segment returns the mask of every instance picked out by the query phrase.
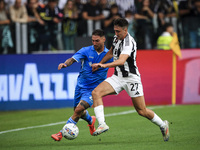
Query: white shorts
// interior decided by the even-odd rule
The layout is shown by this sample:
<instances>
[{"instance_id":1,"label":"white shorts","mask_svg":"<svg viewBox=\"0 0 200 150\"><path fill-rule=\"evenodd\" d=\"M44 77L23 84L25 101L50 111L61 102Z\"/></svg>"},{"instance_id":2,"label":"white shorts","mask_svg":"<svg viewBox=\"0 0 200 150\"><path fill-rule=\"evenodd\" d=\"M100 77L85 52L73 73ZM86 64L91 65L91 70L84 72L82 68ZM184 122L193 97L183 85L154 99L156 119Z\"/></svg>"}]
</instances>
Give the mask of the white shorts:
<instances>
[{"instance_id":1,"label":"white shorts","mask_svg":"<svg viewBox=\"0 0 200 150\"><path fill-rule=\"evenodd\" d=\"M141 78L139 76L135 75L134 75L127 77L119 77L115 75L112 75L112 76L106 79L105 81L109 83L113 88L118 95L122 90L125 90L131 98L132 97L137 97L145 95L143 93L143 87L141 82Z\"/></svg>"}]
</instances>

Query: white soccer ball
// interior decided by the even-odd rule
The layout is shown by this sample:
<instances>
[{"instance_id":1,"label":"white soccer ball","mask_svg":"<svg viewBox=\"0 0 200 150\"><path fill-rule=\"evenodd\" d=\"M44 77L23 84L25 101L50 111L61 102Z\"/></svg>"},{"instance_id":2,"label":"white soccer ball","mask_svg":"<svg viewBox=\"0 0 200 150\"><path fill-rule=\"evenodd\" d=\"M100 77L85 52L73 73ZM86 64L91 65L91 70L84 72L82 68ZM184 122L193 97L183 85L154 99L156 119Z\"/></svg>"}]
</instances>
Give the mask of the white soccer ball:
<instances>
[{"instance_id":1,"label":"white soccer ball","mask_svg":"<svg viewBox=\"0 0 200 150\"><path fill-rule=\"evenodd\" d=\"M74 139L78 136L79 132L79 131L78 127L74 124L73 123L69 123L67 124L63 127L62 132L63 137L64 137L69 140L73 140Z\"/></svg>"}]
</instances>

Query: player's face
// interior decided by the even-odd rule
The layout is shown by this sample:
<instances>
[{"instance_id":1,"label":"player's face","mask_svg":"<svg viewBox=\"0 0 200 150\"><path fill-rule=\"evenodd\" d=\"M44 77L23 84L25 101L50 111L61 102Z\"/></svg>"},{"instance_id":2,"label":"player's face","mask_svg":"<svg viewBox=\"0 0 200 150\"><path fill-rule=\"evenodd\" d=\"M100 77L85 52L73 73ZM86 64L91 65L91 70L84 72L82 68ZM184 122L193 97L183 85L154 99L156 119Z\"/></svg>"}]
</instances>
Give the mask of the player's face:
<instances>
[{"instance_id":1,"label":"player's face","mask_svg":"<svg viewBox=\"0 0 200 150\"><path fill-rule=\"evenodd\" d=\"M118 26L114 26L115 35L116 35L119 40L123 40L127 34L127 28L123 28Z\"/></svg>"},{"instance_id":2,"label":"player's face","mask_svg":"<svg viewBox=\"0 0 200 150\"><path fill-rule=\"evenodd\" d=\"M92 42L94 47L96 51L100 52L104 50L104 45L105 39L104 35L103 37L101 37L97 35L93 35L92 38Z\"/></svg>"}]
</instances>

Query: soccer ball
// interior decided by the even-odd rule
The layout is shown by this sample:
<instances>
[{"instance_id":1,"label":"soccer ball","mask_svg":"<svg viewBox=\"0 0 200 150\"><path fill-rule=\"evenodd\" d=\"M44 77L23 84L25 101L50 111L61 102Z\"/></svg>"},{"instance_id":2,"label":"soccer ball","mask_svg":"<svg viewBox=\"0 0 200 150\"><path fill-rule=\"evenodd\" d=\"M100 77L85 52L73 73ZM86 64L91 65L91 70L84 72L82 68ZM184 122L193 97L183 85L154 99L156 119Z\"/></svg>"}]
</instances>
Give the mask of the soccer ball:
<instances>
[{"instance_id":1,"label":"soccer ball","mask_svg":"<svg viewBox=\"0 0 200 150\"><path fill-rule=\"evenodd\" d=\"M69 123L67 124L63 127L62 132L63 137L64 137L69 140L73 140L74 139L78 136L79 132L79 131L78 127L74 124L73 123Z\"/></svg>"}]
</instances>

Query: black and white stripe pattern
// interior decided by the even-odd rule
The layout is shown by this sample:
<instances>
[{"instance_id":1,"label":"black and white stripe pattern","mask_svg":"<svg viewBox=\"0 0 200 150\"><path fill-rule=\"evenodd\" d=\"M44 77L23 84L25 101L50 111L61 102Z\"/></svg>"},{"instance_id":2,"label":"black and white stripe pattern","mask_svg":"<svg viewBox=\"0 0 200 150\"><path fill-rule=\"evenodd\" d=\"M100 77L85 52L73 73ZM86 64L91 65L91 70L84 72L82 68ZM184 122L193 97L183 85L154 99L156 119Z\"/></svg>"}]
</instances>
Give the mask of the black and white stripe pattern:
<instances>
[{"instance_id":1,"label":"black and white stripe pattern","mask_svg":"<svg viewBox=\"0 0 200 150\"><path fill-rule=\"evenodd\" d=\"M116 36L114 36L113 45L113 54L114 60L120 59L119 58L120 54L128 54L129 56L124 65L120 66L117 66L116 65L114 74L118 76L125 77L127 77L133 74L140 76L140 74L137 67L136 62L136 58L137 48L136 43L133 37L129 34L127 34L127 36L122 40L118 40Z\"/></svg>"}]
</instances>

